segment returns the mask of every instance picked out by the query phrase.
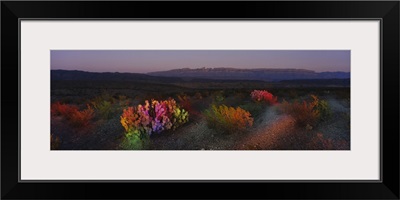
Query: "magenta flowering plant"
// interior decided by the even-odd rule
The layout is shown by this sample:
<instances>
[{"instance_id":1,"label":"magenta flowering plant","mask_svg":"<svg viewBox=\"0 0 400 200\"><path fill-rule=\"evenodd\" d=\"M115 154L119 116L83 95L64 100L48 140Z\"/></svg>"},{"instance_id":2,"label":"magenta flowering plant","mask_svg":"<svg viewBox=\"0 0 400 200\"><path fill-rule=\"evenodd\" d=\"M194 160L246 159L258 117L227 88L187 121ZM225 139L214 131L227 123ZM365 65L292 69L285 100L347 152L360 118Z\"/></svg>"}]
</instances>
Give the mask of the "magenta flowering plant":
<instances>
[{"instance_id":1,"label":"magenta flowering plant","mask_svg":"<svg viewBox=\"0 0 400 200\"><path fill-rule=\"evenodd\" d=\"M154 109L155 114L154 118L152 122L152 131L158 133L164 131L162 130L167 130L171 128L172 127L172 123L170 119L171 115L170 113L171 113L167 104L173 104L175 103L171 101L173 100L167 101L161 101L161 102L153 100L152 102L152 106Z\"/></svg>"},{"instance_id":2,"label":"magenta flowering plant","mask_svg":"<svg viewBox=\"0 0 400 200\"><path fill-rule=\"evenodd\" d=\"M271 93L265 90L254 90L250 95L253 100L259 102L265 102L273 105L277 103L277 97L276 97Z\"/></svg>"}]
</instances>

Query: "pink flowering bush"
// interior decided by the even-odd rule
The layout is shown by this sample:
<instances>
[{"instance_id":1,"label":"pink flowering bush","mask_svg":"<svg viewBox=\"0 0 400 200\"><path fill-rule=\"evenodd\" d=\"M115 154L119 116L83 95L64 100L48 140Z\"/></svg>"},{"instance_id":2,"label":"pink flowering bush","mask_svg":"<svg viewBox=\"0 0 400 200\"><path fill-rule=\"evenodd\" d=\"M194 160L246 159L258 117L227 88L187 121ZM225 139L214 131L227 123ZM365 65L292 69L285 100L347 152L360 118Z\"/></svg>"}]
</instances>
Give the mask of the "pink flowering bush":
<instances>
[{"instance_id":1,"label":"pink flowering bush","mask_svg":"<svg viewBox=\"0 0 400 200\"><path fill-rule=\"evenodd\" d=\"M255 91L251 92L251 97L254 101L261 102L265 102L271 104L276 104L277 102L277 97L274 96L269 92L265 90L253 90Z\"/></svg>"}]
</instances>

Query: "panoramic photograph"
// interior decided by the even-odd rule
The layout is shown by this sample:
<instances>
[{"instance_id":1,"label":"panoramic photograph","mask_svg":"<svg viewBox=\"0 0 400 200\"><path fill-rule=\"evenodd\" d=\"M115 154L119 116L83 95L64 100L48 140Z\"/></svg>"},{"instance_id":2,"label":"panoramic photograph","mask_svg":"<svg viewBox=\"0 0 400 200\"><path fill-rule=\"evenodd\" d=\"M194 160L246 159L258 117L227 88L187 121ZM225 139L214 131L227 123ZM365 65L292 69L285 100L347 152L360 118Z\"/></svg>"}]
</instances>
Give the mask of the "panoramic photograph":
<instances>
[{"instance_id":1,"label":"panoramic photograph","mask_svg":"<svg viewBox=\"0 0 400 200\"><path fill-rule=\"evenodd\" d=\"M350 150L350 50L345 50L50 50L51 104L50 150L56 150Z\"/></svg>"}]
</instances>

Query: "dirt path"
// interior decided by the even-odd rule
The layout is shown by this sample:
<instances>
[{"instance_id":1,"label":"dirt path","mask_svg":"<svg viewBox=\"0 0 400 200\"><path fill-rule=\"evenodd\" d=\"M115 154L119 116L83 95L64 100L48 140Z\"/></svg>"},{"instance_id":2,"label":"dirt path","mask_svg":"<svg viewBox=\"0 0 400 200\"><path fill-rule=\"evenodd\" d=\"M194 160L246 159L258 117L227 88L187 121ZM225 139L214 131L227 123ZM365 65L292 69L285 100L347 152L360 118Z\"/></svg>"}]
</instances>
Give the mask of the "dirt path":
<instances>
[{"instance_id":1,"label":"dirt path","mask_svg":"<svg viewBox=\"0 0 400 200\"><path fill-rule=\"evenodd\" d=\"M259 126L258 128L262 127L267 126L278 120L279 116L278 111L276 106L274 106L266 109L264 113L258 119L256 124L259 124Z\"/></svg>"},{"instance_id":2,"label":"dirt path","mask_svg":"<svg viewBox=\"0 0 400 200\"><path fill-rule=\"evenodd\" d=\"M260 124L256 127L254 132L243 140L237 147L239 149L250 149L254 150L261 149L277 149L284 148L281 146L287 146L282 144L290 142L289 134L294 131L294 120L290 116L279 114L276 106L267 109L260 119Z\"/></svg>"},{"instance_id":3,"label":"dirt path","mask_svg":"<svg viewBox=\"0 0 400 200\"><path fill-rule=\"evenodd\" d=\"M336 149L349 149L350 133L347 116L349 118L350 108L346 101L342 101L332 98L328 98L327 100L332 111L332 116L325 121L320 122L317 126L310 130L296 126L295 121L291 116L278 113L277 107L272 107L265 111L261 118L257 121L257 125L254 129L253 133L244 138L236 147L237 149L264 150L295 150L318 149L325 149L329 148Z\"/></svg>"}]
</instances>

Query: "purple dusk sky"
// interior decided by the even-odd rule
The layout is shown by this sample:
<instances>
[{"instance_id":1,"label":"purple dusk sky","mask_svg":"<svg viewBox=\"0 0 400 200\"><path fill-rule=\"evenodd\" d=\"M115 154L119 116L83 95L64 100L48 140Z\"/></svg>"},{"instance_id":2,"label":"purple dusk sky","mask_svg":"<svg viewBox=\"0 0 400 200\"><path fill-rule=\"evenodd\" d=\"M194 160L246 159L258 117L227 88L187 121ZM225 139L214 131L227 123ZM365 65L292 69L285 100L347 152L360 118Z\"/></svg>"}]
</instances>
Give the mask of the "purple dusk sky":
<instances>
[{"instance_id":1,"label":"purple dusk sky","mask_svg":"<svg viewBox=\"0 0 400 200\"><path fill-rule=\"evenodd\" d=\"M234 68L243 68L247 69L256 68L292 68L313 70L317 72L334 71L339 71L350 72L350 50L51 50L51 69L78 70L93 72L122 72L143 73L181 68L198 68L202 67L211 68L225 67Z\"/></svg>"}]
</instances>

